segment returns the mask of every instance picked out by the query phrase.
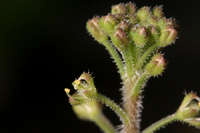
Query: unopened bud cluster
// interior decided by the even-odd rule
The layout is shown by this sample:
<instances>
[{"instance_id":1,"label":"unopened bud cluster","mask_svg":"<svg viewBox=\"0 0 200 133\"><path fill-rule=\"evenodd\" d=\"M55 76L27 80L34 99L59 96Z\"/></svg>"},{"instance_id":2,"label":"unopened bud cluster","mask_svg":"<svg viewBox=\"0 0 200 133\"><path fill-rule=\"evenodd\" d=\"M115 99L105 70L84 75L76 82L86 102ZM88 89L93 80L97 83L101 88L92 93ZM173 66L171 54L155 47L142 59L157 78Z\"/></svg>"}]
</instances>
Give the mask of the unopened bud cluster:
<instances>
[{"instance_id":1,"label":"unopened bud cluster","mask_svg":"<svg viewBox=\"0 0 200 133\"><path fill-rule=\"evenodd\" d=\"M171 44L176 40L177 36L177 32L175 28L174 20L170 18L165 17L161 6L157 6L152 9L146 6L136 10L136 5L130 2L126 4L122 3L112 6L111 12L104 16L100 17L95 17L91 19L87 22L87 29L94 39L98 41L99 43L104 44L105 41L111 41L115 48L123 55L123 52L128 49L134 48L136 50L140 51L135 53L139 54L135 56L139 57L143 55L150 46L155 45L157 51L160 48L165 47ZM160 70L151 70L154 76L159 75L158 71L164 70L165 69L160 67L165 65L157 67L160 63L164 63L164 59L155 59L159 60L159 64L155 65L156 61L153 61L153 64L149 65L148 68L156 67Z\"/></svg>"},{"instance_id":2,"label":"unopened bud cluster","mask_svg":"<svg viewBox=\"0 0 200 133\"><path fill-rule=\"evenodd\" d=\"M122 48L129 44L131 46L130 42L133 42L132 46L133 45L135 45L139 47L143 47L149 43L157 43L159 47L164 47L168 45L169 45L175 41L177 34L177 32L174 27L174 23L172 19L168 19L165 17L161 6L158 6L154 7L152 11L151 11L149 7L144 7L137 10L136 11L136 7L133 3L129 2L131 3L123 4L123 3L116 5L113 6L110 13L105 16L101 17L95 17L91 19L87 22L87 28L88 30L91 34L97 41L102 42L110 37L116 47L121 49Z\"/></svg>"}]
</instances>

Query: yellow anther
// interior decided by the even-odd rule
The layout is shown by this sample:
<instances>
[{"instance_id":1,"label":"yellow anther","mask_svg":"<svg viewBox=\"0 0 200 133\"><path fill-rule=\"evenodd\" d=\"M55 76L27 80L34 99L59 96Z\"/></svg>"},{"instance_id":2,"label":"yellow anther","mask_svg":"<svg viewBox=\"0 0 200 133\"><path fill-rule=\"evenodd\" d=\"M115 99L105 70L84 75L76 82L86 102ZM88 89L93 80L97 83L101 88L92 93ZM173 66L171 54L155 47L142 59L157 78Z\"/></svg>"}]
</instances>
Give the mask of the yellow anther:
<instances>
[{"instance_id":1,"label":"yellow anther","mask_svg":"<svg viewBox=\"0 0 200 133\"><path fill-rule=\"evenodd\" d=\"M70 93L70 89L66 88L65 87L65 91L68 95Z\"/></svg>"},{"instance_id":2,"label":"yellow anther","mask_svg":"<svg viewBox=\"0 0 200 133\"><path fill-rule=\"evenodd\" d=\"M200 101L198 104L199 108L200 106Z\"/></svg>"},{"instance_id":3,"label":"yellow anther","mask_svg":"<svg viewBox=\"0 0 200 133\"><path fill-rule=\"evenodd\" d=\"M77 85L81 84L80 83L80 80L76 80L73 82Z\"/></svg>"}]
</instances>

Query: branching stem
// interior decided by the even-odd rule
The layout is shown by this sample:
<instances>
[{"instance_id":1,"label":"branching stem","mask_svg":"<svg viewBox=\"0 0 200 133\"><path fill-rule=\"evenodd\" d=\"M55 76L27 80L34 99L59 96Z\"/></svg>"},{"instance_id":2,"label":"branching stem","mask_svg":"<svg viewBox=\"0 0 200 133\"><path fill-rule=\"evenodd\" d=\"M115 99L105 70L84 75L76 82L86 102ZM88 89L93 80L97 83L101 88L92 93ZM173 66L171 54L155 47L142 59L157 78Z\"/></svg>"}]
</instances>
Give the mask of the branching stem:
<instances>
[{"instance_id":1,"label":"branching stem","mask_svg":"<svg viewBox=\"0 0 200 133\"><path fill-rule=\"evenodd\" d=\"M112 44L109 40L105 40L103 43L106 48L111 56L114 60L114 62L115 62L121 76L121 79L124 74L124 69L123 60L122 62L121 58L119 54L116 50L112 45Z\"/></svg>"},{"instance_id":2,"label":"branching stem","mask_svg":"<svg viewBox=\"0 0 200 133\"><path fill-rule=\"evenodd\" d=\"M176 120L176 116L177 115L173 114L171 115L170 115L156 122L142 131L142 133L153 133L163 127L169 124L170 123L174 122Z\"/></svg>"},{"instance_id":3,"label":"branching stem","mask_svg":"<svg viewBox=\"0 0 200 133\"><path fill-rule=\"evenodd\" d=\"M128 125L130 122L130 121L127 115L124 110L113 101L108 98L105 96L101 94L97 94L97 101L102 102L100 103L104 104L109 107L119 116L121 120L124 125Z\"/></svg>"},{"instance_id":4,"label":"branching stem","mask_svg":"<svg viewBox=\"0 0 200 133\"><path fill-rule=\"evenodd\" d=\"M137 70L141 69L147 60L150 55L154 52L155 52L158 47L157 44L153 44L153 45L149 47L141 57L140 59L139 57L138 63L136 65L136 70Z\"/></svg>"},{"instance_id":5,"label":"branching stem","mask_svg":"<svg viewBox=\"0 0 200 133\"><path fill-rule=\"evenodd\" d=\"M115 130L113 126L103 114L98 114L100 115L97 115L94 121L101 129L104 133L115 133Z\"/></svg>"},{"instance_id":6,"label":"branching stem","mask_svg":"<svg viewBox=\"0 0 200 133\"><path fill-rule=\"evenodd\" d=\"M136 98L139 94L141 90L144 86L147 80L150 76L148 73L144 72L144 73L138 76L138 78L137 78L135 83L130 93L130 96L134 98Z\"/></svg>"}]
</instances>

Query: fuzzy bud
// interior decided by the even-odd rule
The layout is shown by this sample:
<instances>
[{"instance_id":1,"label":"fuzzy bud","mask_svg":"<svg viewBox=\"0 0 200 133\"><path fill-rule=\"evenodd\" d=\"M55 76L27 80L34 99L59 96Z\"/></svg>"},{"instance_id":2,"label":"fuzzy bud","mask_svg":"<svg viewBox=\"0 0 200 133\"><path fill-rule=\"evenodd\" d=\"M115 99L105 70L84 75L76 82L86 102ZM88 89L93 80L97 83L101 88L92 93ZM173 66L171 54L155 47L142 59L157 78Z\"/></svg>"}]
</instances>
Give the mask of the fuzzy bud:
<instances>
[{"instance_id":1,"label":"fuzzy bud","mask_svg":"<svg viewBox=\"0 0 200 133\"><path fill-rule=\"evenodd\" d=\"M118 28L111 37L111 39L113 43L118 49L119 50L121 51L123 49L128 45L128 39L126 34L125 31L119 28Z\"/></svg>"},{"instance_id":2,"label":"fuzzy bud","mask_svg":"<svg viewBox=\"0 0 200 133\"><path fill-rule=\"evenodd\" d=\"M144 45L147 43L148 39L147 30L145 27L140 27L136 29L133 28L130 32L130 35L134 42L136 46L141 48L145 46Z\"/></svg>"},{"instance_id":3,"label":"fuzzy bud","mask_svg":"<svg viewBox=\"0 0 200 133\"><path fill-rule=\"evenodd\" d=\"M99 23L99 17L95 17L93 18L88 21L86 26L88 31L93 37L95 40L101 43L107 39L107 37L103 31L101 29Z\"/></svg>"},{"instance_id":4,"label":"fuzzy bud","mask_svg":"<svg viewBox=\"0 0 200 133\"><path fill-rule=\"evenodd\" d=\"M162 6L157 6L153 8L153 15L158 18L162 18L164 15Z\"/></svg>"},{"instance_id":5,"label":"fuzzy bud","mask_svg":"<svg viewBox=\"0 0 200 133\"><path fill-rule=\"evenodd\" d=\"M176 113L177 119L185 122L189 124L198 128L200 128L200 99L197 95L193 93L190 93L186 95L183 100L179 108Z\"/></svg>"},{"instance_id":6,"label":"fuzzy bud","mask_svg":"<svg viewBox=\"0 0 200 133\"><path fill-rule=\"evenodd\" d=\"M137 12L137 17L138 17L140 21L144 21L148 19L149 17L150 15L151 17L150 8L148 7L144 7L140 8Z\"/></svg>"},{"instance_id":7,"label":"fuzzy bud","mask_svg":"<svg viewBox=\"0 0 200 133\"><path fill-rule=\"evenodd\" d=\"M145 70L151 75L155 77L156 76L161 75L165 68L166 63L165 62L164 58L162 54L157 54L153 56L151 60L146 66Z\"/></svg>"},{"instance_id":8,"label":"fuzzy bud","mask_svg":"<svg viewBox=\"0 0 200 133\"><path fill-rule=\"evenodd\" d=\"M112 33L115 27L118 22L115 16L111 14L109 14L101 18L100 23L105 32L109 33L108 34Z\"/></svg>"},{"instance_id":9,"label":"fuzzy bud","mask_svg":"<svg viewBox=\"0 0 200 133\"><path fill-rule=\"evenodd\" d=\"M126 4L126 8L127 8L128 15L133 16L134 15L136 11L136 7L135 4L134 4L131 2L130 2Z\"/></svg>"},{"instance_id":10,"label":"fuzzy bud","mask_svg":"<svg viewBox=\"0 0 200 133\"><path fill-rule=\"evenodd\" d=\"M160 45L161 47L165 47L173 43L174 42L175 42L177 36L177 32L176 29L175 29L172 27L167 27L167 28L161 31L160 41Z\"/></svg>"},{"instance_id":11,"label":"fuzzy bud","mask_svg":"<svg viewBox=\"0 0 200 133\"><path fill-rule=\"evenodd\" d=\"M119 28L125 31L128 31L129 25L127 21L121 21L118 26L118 28Z\"/></svg>"},{"instance_id":12,"label":"fuzzy bud","mask_svg":"<svg viewBox=\"0 0 200 133\"><path fill-rule=\"evenodd\" d=\"M115 15L116 14L124 14L122 15L126 14L126 8L124 4L122 3L112 6L111 13Z\"/></svg>"}]
</instances>

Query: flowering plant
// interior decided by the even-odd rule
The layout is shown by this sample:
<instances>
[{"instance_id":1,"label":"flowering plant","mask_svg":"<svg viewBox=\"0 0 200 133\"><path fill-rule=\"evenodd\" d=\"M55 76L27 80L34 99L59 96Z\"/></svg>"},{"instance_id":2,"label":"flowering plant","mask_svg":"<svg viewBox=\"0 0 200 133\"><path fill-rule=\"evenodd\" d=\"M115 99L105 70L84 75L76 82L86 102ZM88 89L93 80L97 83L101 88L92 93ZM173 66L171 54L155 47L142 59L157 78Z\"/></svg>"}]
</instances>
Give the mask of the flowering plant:
<instances>
[{"instance_id":1,"label":"flowering plant","mask_svg":"<svg viewBox=\"0 0 200 133\"><path fill-rule=\"evenodd\" d=\"M113 133L117 132L126 133L152 133L170 123L176 121L187 123L195 127L200 128L200 98L194 93L190 93L186 95L177 111L153 124L142 131L140 129L140 116L142 104L141 96L143 88L145 87L147 81L152 77L156 77L162 74L166 66L166 62L161 51L164 47L168 46L174 43L177 37L177 33L175 21L174 19L165 17L161 6L155 6L152 10L148 7L144 7L136 9L136 5L130 2L125 4L122 3L112 6L111 13L101 17L97 16L89 20L86 27L91 36L99 43L106 48L117 66L122 82L122 89L121 89L123 100L123 108L107 97L99 93L94 83L92 76L88 73L84 73L72 83L76 91L74 94L70 94L70 89L66 88L65 90L69 98L69 101L74 111L79 118L95 122L105 133ZM118 115L122 123L119 130L117 130L102 112L100 104L103 104L109 107Z\"/></svg>"}]
</instances>

